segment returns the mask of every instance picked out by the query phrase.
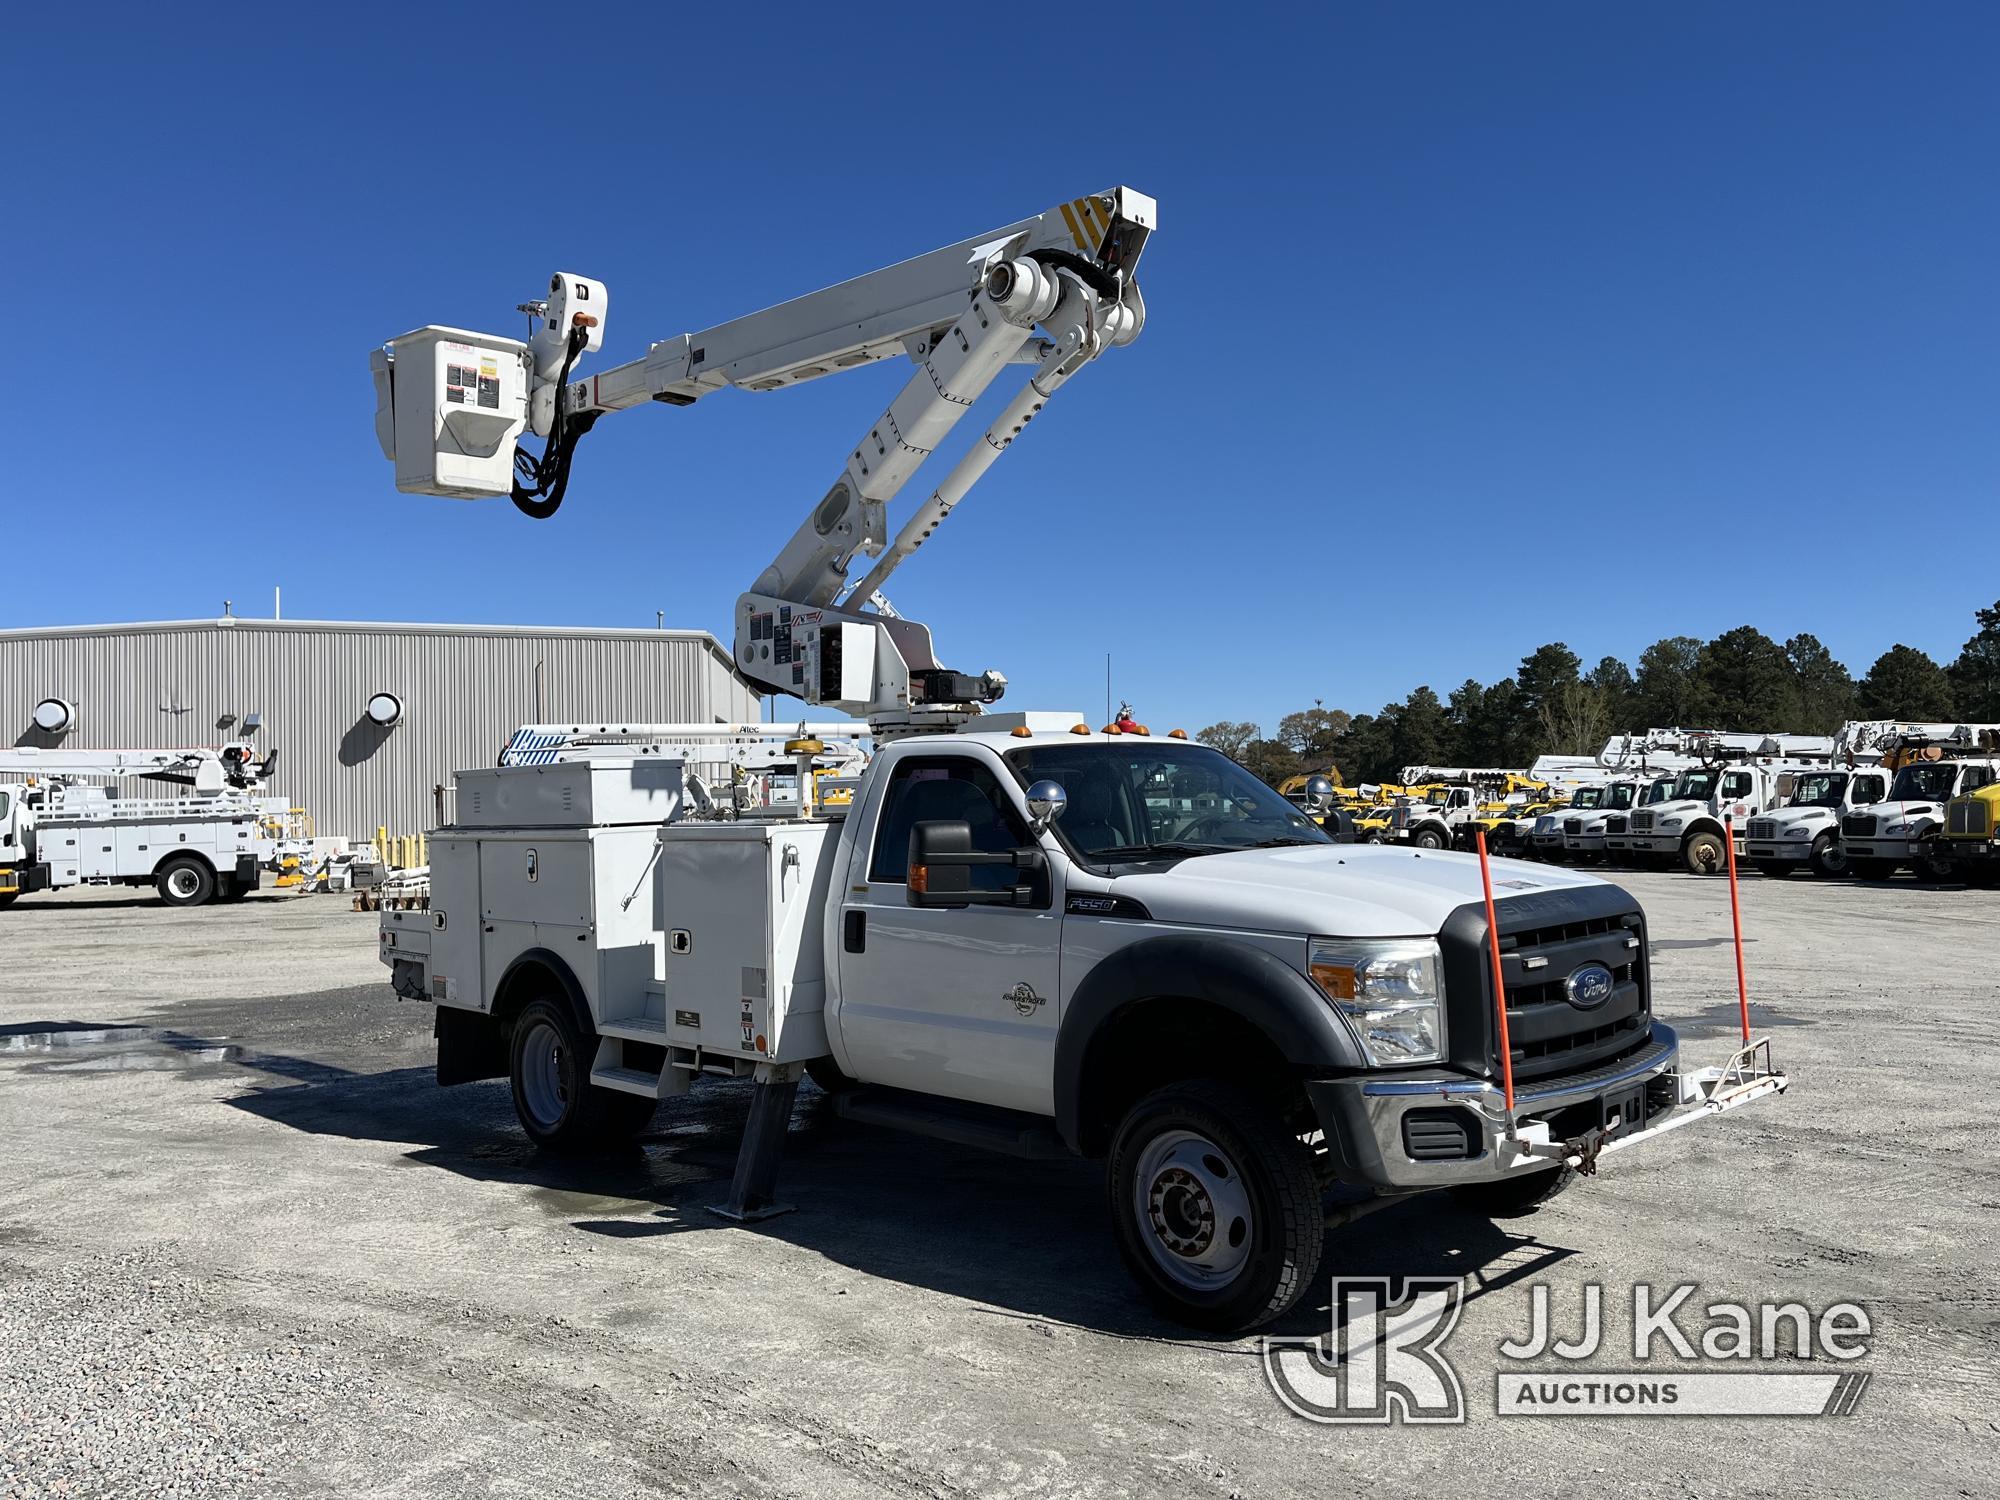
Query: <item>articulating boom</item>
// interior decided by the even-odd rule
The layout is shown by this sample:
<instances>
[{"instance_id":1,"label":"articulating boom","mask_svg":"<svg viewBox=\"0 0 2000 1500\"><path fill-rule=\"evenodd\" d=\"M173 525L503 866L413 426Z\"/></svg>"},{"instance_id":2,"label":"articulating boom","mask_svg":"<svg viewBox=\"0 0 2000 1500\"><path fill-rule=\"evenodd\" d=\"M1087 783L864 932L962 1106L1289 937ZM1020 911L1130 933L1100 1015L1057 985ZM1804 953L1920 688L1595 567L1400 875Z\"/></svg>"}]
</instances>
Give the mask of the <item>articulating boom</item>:
<instances>
[{"instance_id":1,"label":"articulating boom","mask_svg":"<svg viewBox=\"0 0 2000 1500\"><path fill-rule=\"evenodd\" d=\"M684 407L723 387L768 392L901 354L919 367L845 461L842 470L790 540L737 603L734 659L744 675L767 689L867 717L882 731L958 724L1003 693L1005 678L948 671L935 660L927 627L899 617L880 590L897 565L917 550L1061 385L1110 346L1128 344L1142 331L1146 308L1132 275L1157 219L1153 200L1123 187L1059 204L1048 212L706 330L652 344L643 358L580 378L574 362L601 347L607 295L602 285L564 272L553 277L547 301L524 304L537 326L528 342L432 326L402 336L374 354L378 435L403 491L473 498L508 494L526 514L546 518L562 503L576 442L605 414L653 402ZM892 537L885 508L1008 364L1031 364L1029 379ZM548 441L539 458L511 445L529 430ZM877 560L857 583L850 576L858 554Z\"/></svg>"}]
</instances>

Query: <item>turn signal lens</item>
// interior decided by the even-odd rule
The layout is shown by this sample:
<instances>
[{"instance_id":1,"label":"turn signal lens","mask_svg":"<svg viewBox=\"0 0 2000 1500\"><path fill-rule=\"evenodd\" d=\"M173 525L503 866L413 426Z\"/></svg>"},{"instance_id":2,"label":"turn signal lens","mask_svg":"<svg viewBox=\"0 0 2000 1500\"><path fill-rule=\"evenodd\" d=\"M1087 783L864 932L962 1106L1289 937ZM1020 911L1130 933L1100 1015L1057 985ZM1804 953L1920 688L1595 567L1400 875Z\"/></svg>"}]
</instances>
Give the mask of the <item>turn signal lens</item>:
<instances>
[{"instance_id":1,"label":"turn signal lens","mask_svg":"<svg viewBox=\"0 0 2000 1500\"><path fill-rule=\"evenodd\" d=\"M928 866L914 865L908 870L907 883L909 891L916 894L928 894Z\"/></svg>"}]
</instances>

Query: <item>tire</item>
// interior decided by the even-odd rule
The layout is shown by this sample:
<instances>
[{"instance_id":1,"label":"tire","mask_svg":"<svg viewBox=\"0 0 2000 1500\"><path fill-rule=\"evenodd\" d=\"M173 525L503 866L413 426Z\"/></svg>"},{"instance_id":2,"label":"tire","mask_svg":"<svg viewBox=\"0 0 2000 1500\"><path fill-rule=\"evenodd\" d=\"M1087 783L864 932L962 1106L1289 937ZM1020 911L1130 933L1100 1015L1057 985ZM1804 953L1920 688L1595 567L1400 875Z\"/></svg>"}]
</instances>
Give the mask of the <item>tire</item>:
<instances>
[{"instance_id":1,"label":"tire","mask_svg":"<svg viewBox=\"0 0 2000 1500\"><path fill-rule=\"evenodd\" d=\"M1796 867L1792 862L1770 860L1754 862L1753 867L1766 877L1782 879L1791 875Z\"/></svg>"},{"instance_id":2,"label":"tire","mask_svg":"<svg viewBox=\"0 0 2000 1500\"><path fill-rule=\"evenodd\" d=\"M1890 880L1898 868L1896 861L1876 859L1849 859L1848 864L1849 873L1860 880L1874 882Z\"/></svg>"},{"instance_id":3,"label":"tire","mask_svg":"<svg viewBox=\"0 0 2000 1500\"><path fill-rule=\"evenodd\" d=\"M582 1151L624 1141L647 1127L659 1101L589 1084L588 1073L596 1048L596 1037L581 1030L571 1008L561 1000L544 998L531 1002L516 1019L510 1043L510 1079L517 1118L535 1146L558 1152Z\"/></svg>"},{"instance_id":4,"label":"tire","mask_svg":"<svg viewBox=\"0 0 2000 1500\"><path fill-rule=\"evenodd\" d=\"M1815 877L1830 879L1841 877L1848 873L1849 862L1836 834L1828 830L1814 839L1810 855L1810 866Z\"/></svg>"},{"instance_id":5,"label":"tire","mask_svg":"<svg viewBox=\"0 0 2000 1500\"><path fill-rule=\"evenodd\" d=\"M187 856L167 860L156 872L154 884L161 899L168 906L191 907L203 905L214 899L217 889L217 879L212 869L202 860Z\"/></svg>"},{"instance_id":6,"label":"tire","mask_svg":"<svg viewBox=\"0 0 2000 1500\"><path fill-rule=\"evenodd\" d=\"M1693 834L1683 844L1681 854L1682 867L1690 874L1710 876L1722 873L1727 869L1728 853L1719 834L1704 831Z\"/></svg>"},{"instance_id":7,"label":"tire","mask_svg":"<svg viewBox=\"0 0 2000 1500\"><path fill-rule=\"evenodd\" d=\"M1963 879L1960 862L1949 857L1925 855L1917 859L1916 872L1921 879L1935 883L1945 883Z\"/></svg>"},{"instance_id":8,"label":"tire","mask_svg":"<svg viewBox=\"0 0 2000 1500\"><path fill-rule=\"evenodd\" d=\"M1501 1219L1520 1217L1532 1213L1570 1187L1578 1175L1570 1166L1564 1164L1553 1169L1522 1172L1488 1182L1457 1185L1449 1189L1452 1198L1465 1210L1488 1218Z\"/></svg>"},{"instance_id":9,"label":"tire","mask_svg":"<svg viewBox=\"0 0 2000 1500\"><path fill-rule=\"evenodd\" d=\"M1435 829L1426 827L1419 830L1413 835L1411 841L1414 847L1425 850L1436 850L1444 848L1446 843L1445 836Z\"/></svg>"},{"instance_id":10,"label":"tire","mask_svg":"<svg viewBox=\"0 0 2000 1500\"><path fill-rule=\"evenodd\" d=\"M1325 1243L1324 1211L1312 1154L1264 1101L1218 1081L1193 1080L1169 1085L1141 1099L1121 1121L1112 1144L1107 1175L1114 1232L1125 1265L1157 1308L1176 1321L1211 1332L1239 1333L1284 1314L1311 1286Z\"/></svg>"},{"instance_id":11,"label":"tire","mask_svg":"<svg viewBox=\"0 0 2000 1500\"><path fill-rule=\"evenodd\" d=\"M859 1086L857 1082L843 1072L830 1055L810 1060L804 1065L807 1076L824 1092L831 1095L849 1092Z\"/></svg>"}]
</instances>

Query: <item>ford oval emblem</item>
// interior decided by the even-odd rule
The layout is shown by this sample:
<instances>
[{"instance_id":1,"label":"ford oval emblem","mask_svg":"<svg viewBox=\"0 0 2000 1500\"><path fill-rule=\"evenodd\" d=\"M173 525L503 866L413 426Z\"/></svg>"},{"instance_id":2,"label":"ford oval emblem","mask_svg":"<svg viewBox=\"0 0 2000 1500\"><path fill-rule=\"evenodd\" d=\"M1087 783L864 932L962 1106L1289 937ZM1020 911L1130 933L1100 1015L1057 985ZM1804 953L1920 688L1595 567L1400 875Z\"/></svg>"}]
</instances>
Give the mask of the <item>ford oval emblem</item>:
<instances>
[{"instance_id":1,"label":"ford oval emblem","mask_svg":"<svg viewBox=\"0 0 2000 1500\"><path fill-rule=\"evenodd\" d=\"M1611 998L1615 985L1613 973L1602 964L1587 964L1573 971L1565 981L1565 991L1570 1004L1579 1009L1594 1009L1604 1004Z\"/></svg>"}]
</instances>

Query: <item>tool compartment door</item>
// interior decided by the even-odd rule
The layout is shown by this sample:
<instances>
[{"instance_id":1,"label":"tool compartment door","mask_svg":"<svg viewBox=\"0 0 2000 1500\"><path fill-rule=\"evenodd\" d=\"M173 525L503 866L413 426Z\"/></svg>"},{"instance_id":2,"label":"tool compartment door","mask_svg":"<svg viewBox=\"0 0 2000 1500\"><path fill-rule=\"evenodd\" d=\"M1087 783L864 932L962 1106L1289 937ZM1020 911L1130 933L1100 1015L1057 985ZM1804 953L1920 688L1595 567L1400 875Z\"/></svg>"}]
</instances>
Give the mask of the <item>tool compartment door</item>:
<instances>
[{"instance_id":1,"label":"tool compartment door","mask_svg":"<svg viewBox=\"0 0 2000 1500\"><path fill-rule=\"evenodd\" d=\"M514 959L531 948L552 951L572 973L596 1014L596 959L587 942L590 930L591 870L589 845L578 833L552 830L480 840L479 877L482 989L497 985Z\"/></svg>"}]
</instances>

